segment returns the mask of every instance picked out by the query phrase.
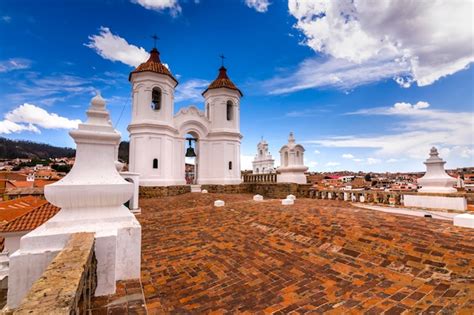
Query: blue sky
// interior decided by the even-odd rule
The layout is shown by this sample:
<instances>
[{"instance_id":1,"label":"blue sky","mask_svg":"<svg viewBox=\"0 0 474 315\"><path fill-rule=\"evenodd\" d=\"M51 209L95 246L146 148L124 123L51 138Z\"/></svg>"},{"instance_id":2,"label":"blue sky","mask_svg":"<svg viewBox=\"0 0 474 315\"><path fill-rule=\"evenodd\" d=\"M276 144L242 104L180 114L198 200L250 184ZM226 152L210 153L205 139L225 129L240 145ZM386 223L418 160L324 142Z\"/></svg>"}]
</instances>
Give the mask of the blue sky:
<instances>
[{"instance_id":1,"label":"blue sky","mask_svg":"<svg viewBox=\"0 0 474 315\"><path fill-rule=\"evenodd\" d=\"M216 76L220 63L219 54L224 53L229 75L244 93L241 104L242 164L248 168L261 135L267 140L274 157L279 164L278 150L285 143L290 130L306 149L306 164L314 171L360 170L369 171L422 171L430 146L437 146L448 167L474 166L473 122L474 92L473 1L380 1L375 3L343 1L264 0L192 1L171 0L73 1L6 1L0 2L0 136L44 142L62 146L74 146L66 131L85 119L85 113L95 89L99 89L107 100L113 123L127 140L126 128L130 118L130 89L128 74L153 46L150 36L155 33L160 37L158 44L162 59L178 79L175 111L192 103L203 109L201 93Z\"/></svg>"}]
</instances>

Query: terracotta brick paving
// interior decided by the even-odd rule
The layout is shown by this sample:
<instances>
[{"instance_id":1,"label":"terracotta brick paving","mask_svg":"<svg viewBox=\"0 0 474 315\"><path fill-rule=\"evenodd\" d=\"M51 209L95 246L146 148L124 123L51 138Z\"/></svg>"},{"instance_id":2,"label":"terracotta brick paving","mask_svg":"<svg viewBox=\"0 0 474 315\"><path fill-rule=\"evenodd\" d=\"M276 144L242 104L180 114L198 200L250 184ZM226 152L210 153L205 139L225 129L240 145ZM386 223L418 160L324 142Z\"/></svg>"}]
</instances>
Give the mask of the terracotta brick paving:
<instances>
[{"instance_id":1,"label":"terracotta brick paving","mask_svg":"<svg viewBox=\"0 0 474 315\"><path fill-rule=\"evenodd\" d=\"M340 201L308 199L298 199L293 207L281 207L279 199L259 203L253 202L250 195L187 194L179 196L156 199L141 200L142 213L138 218L142 225L142 285L149 314L242 313L252 314L259 313L292 314L307 313L350 314L411 314L474 314L474 230L453 227L452 223L437 220L404 216L356 208ZM226 207L216 208L211 205L215 199L226 200Z\"/></svg>"},{"instance_id":2,"label":"terracotta brick paving","mask_svg":"<svg viewBox=\"0 0 474 315\"><path fill-rule=\"evenodd\" d=\"M281 206L278 200L254 203L249 195L188 194L164 199L141 200L143 212L139 219L143 227L142 262L142 282L149 313L285 313L326 312L336 314L346 313L389 314L414 313L433 314L474 313L474 231L455 227L450 223L439 220L402 216L355 208L340 201L300 199L291 207ZM215 199L226 200L226 207L216 208L211 206Z\"/></svg>"},{"instance_id":3,"label":"terracotta brick paving","mask_svg":"<svg viewBox=\"0 0 474 315\"><path fill-rule=\"evenodd\" d=\"M89 310L89 314L94 315L105 315L109 314L124 315L122 314L138 315L147 314L143 292L140 281L138 280L130 280L126 281L119 281L116 285L116 294L108 296L94 297L92 301L91 309Z\"/></svg>"}]
</instances>

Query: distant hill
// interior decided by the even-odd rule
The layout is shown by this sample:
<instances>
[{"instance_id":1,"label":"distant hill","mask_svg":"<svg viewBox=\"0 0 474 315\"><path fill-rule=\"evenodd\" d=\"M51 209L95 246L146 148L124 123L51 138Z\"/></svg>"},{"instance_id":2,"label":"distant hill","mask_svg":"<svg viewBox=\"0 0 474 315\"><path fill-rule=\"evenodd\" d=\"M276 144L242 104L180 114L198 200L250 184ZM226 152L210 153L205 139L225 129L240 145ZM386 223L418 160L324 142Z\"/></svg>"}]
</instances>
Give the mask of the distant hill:
<instances>
[{"instance_id":1,"label":"distant hill","mask_svg":"<svg viewBox=\"0 0 474 315\"><path fill-rule=\"evenodd\" d=\"M35 159L42 159L66 157L75 157L75 149L64 147L58 147L47 144L21 140L13 140L1 137L0 138L0 159L28 158ZM128 163L129 147L129 143L125 141L122 141L119 148L119 159Z\"/></svg>"}]
</instances>

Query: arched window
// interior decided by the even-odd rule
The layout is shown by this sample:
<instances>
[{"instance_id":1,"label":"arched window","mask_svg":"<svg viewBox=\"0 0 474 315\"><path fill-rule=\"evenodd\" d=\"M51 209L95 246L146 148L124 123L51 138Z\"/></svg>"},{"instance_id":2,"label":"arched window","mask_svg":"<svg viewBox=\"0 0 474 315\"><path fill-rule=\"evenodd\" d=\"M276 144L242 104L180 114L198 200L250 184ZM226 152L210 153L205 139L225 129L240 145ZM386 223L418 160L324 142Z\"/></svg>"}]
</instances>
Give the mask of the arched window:
<instances>
[{"instance_id":1,"label":"arched window","mask_svg":"<svg viewBox=\"0 0 474 315\"><path fill-rule=\"evenodd\" d=\"M232 161L229 161L228 166L230 171L231 169L232 171Z\"/></svg>"},{"instance_id":2,"label":"arched window","mask_svg":"<svg viewBox=\"0 0 474 315\"><path fill-rule=\"evenodd\" d=\"M161 89L158 87L154 87L152 91L152 103L151 105L152 109L157 111L161 109L162 95Z\"/></svg>"},{"instance_id":3,"label":"arched window","mask_svg":"<svg viewBox=\"0 0 474 315\"><path fill-rule=\"evenodd\" d=\"M289 156L288 155L288 151L285 151L284 154L284 166L288 166L288 160Z\"/></svg>"},{"instance_id":4,"label":"arched window","mask_svg":"<svg viewBox=\"0 0 474 315\"><path fill-rule=\"evenodd\" d=\"M264 155L263 154L263 151L261 149L260 151L260 156Z\"/></svg>"},{"instance_id":5,"label":"arched window","mask_svg":"<svg viewBox=\"0 0 474 315\"><path fill-rule=\"evenodd\" d=\"M153 169L158 169L158 159L154 158L156 159L153 159Z\"/></svg>"},{"instance_id":6,"label":"arched window","mask_svg":"<svg viewBox=\"0 0 474 315\"><path fill-rule=\"evenodd\" d=\"M208 102L206 105L206 116L209 120L210 118L210 114L209 109L210 111L209 104Z\"/></svg>"},{"instance_id":7,"label":"arched window","mask_svg":"<svg viewBox=\"0 0 474 315\"><path fill-rule=\"evenodd\" d=\"M229 100L228 102L227 100L227 105L226 109L227 108L226 112L227 116L227 120L229 121L233 119L233 103Z\"/></svg>"}]
</instances>

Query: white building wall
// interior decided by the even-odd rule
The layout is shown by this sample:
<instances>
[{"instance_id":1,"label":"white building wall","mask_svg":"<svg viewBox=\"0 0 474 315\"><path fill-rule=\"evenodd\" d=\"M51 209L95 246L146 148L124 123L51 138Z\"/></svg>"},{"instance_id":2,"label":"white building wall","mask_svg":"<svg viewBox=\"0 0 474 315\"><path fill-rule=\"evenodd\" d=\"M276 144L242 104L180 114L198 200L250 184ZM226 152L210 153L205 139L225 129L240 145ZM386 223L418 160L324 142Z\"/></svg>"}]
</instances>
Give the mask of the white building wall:
<instances>
[{"instance_id":1,"label":"white building wall","mask_svg":"<svg viewBox=\"0 0 474 315\"><path fill-rule=\"evenodd\" d=\"M180 110L177 114L173 116L174 100L174 82L168 76L151 73L135 73L132 81L133 91L133 98L132 121L128 128L130 132L130 171L140 173L140 186L157 186L180 185L185 184L185 134L192 133L198 140L196 148L197 158L197 184L237 184L241 182L240 169L240 144L241 140L240 127L240 92L224 88L208 90L205 94L204 112L199 111L196 107L192 106ZM162 88L163 98L161 109L157 112L151 108L151 102L153 85ZM232 109L231 120L227 119L227 101L232 102ZM153 169L153 158L158 158L158 169ZM229 162L232 162L232 169L229 169Z\"/></svg>"}]
</instances>

